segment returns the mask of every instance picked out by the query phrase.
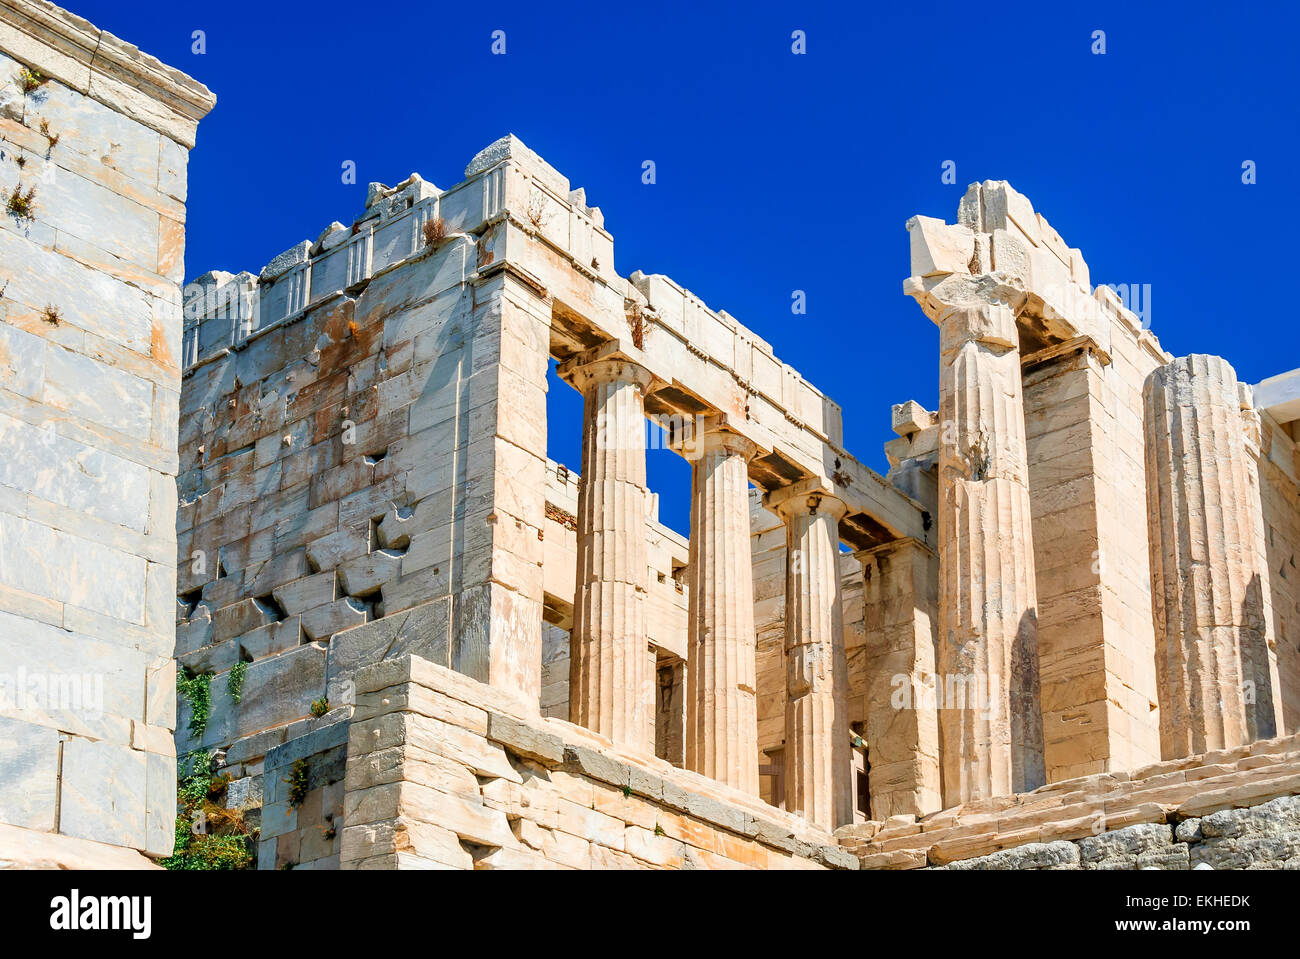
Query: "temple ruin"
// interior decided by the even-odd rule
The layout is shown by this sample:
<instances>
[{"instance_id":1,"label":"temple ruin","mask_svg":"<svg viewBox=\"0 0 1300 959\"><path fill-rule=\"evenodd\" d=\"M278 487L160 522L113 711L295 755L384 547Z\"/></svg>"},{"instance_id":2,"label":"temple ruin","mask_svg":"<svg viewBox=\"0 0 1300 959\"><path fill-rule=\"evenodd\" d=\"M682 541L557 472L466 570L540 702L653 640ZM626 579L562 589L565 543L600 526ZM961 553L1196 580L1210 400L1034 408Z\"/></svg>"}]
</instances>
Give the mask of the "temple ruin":
<instances>
[{"instance_id":1,"label":"temple ruin","mask_svg":"<svg viewBox=\"0 0 1300 959\"><path fill-rule=\"evenodd\" d=\"M222 800L255 827L257 868L1050 868L1242 866L1273 857L1240 837L1283 835L1291 864L1300 864L1300 836L1284 824L1300 806L1300 369L1249 386L1217 355L1174 357L1023 196L1002 180L971 184L951 222L919 214L905 224L912 262L902 290L939 329L938 410L898 397L883 477L843 447L842 409L739 321L664 275L619 274L603 211L514 135L489 144L445 190L414 174L395 186L371 183L363 212L292 246L256 273L205 272L178 302L186 151L211 94L158 63L147 78L178 119L82 95L39 31L90 29L35 17L21 33L0 13L0 67L49 71L49 119L90 116L141 141L142 183L118 169L78 207L126 215L152 202L153 221L105 220L133 279L111 302L154 290L121 335L72 292L113 281L114 270L56 210L27 231L0 224L4 376L0 392L11 445L48 422L51 440L0 467L0 615L15 626L0 665L58 671L65 658L127 645L127 665L106 669L111 716L95 726L76 715L0 707L0 726L21 745L0 755L0 851L55 834L162 857L172 850L176 762L200 755L226 783ZM691 464L689 536L662 525L646 476L647 450L665 447ZM583 397L581 463L547 457L549 370ZM56 152L10 111L0 115L4 143L80 163L75 135ZM95 542L101 552L55 567L28 553L36 535ZM87 801L82 776L124 785L109 815ZM70 325L42 324L39 313L56 291ZM44 379L11 358L43 349ZM25 180L0 161L0 188Z\"/></svg>"},{"instance_id":2,"label":"temple ruin","mask_svg":"<svg viewBox=\"0 0 1300 959\"><path fill-rule=\"evenodd\" d=\"M1298 539L1293 379L1261 387L1266 407L1220 358L1173 359L1109 287L1091 288L1086 263L1009 184L991 181L970 187L952 224L920 215L908 223L913 271L903 287L941 331L939 411L908 401L894 407L889 475L881 478L842 446L841 409L739 322L665 276L615 273L613 241L598 207L516 138L507 136L476 155L459 184L443 191L414 174L395 188L372 183L365 212L289 249L256 275L206 274L188 289L181 435L179 663L217 678L243 659L248 678L240 707L218 708L194 747L223 750L233 775L256 779L260 763L305 733L350 718L357 749L358 674L394 658L414 656L519 699L524 715L569 721L627 760L698 773L732 804L758 800L821 831L932 813L1297 732L1295 600L1287 574ZM659 524L644 470L647 445L666 445L691 462L691 531L686 539ZM584 399L582 463L562 465L546 458L548 362ZM262 864L365 862L378 846L350 847L346 801L323 816L344 817L338 848L305 854L302 830L262 817Z\"/></svg>"}]
</instances>

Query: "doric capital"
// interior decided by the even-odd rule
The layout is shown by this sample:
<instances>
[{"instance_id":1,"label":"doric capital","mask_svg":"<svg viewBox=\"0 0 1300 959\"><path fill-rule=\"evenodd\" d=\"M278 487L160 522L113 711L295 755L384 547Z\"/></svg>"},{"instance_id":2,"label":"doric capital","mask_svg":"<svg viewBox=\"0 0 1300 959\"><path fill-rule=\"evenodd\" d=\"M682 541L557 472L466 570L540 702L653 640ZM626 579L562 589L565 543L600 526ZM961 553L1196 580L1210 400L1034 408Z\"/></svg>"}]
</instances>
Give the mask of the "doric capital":
<instances>
[{"instance_id":1,"label":"doric capital","mask_svg":"<svg viewBox=\"0 0 1300 959\"><path fill-rule=\"evenodd\" d=\"M583 362L585 357L576 357L560 365L557 371L561 377L569 381L584 395L591 387L605 383L620 382L631 383L644 393L654 378L652 373L636 362L619 356L610 356Z\"/></svg>"},{"instance_id":2,"label":"doric capital","mask_svg":"<svg viewBox=\"0 0 1300 959\"><path fill-rule=\"evenodd\" d=\"M796 517L816 514L827 515L837 523L845 514L848 508L843 501L827 490L817 478L800 480L788 486L764 493L763 500L764 507L777 513L786 523Z\"/></svg>"},{"instance_id":3,"label":"doric capital","mask_svg":"<svg viewBox=\"0 0 1300 959\"><path fill-rule=\"evenodd\" d=\"M995 300L991 302L959 305L945 309L937 316L940 329L940 349L942 354L946 354L968 342L973 342L1009 349L1017 349L1019 344L1016 314L1007 304Z\"/></svg>"},{"instance_id":4,"label":"doric capital","mask_svg":"<svg viewBox=\"0 0 1300 959\"><path fill-rule=\"evenodd\" d=\"M720 449L743 456L747 462L760 452L758 445L746 437L734 432L728 427L725 417L715 414L682 417L680 423L672 422L669 440L670 447L685 458L692 461L698 460L703 454Z\"/></svg>"}]
</instances>

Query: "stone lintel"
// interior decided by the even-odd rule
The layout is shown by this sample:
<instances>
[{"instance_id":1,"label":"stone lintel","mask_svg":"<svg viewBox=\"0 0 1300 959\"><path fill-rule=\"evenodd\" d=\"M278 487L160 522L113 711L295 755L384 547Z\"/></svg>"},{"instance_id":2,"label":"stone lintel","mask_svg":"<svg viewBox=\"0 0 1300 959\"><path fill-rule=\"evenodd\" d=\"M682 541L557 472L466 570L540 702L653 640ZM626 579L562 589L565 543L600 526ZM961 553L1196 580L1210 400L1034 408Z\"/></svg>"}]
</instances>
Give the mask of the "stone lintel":
<instances>
[{"instance_id":1,"label":"stone lintel","mask_svg":"<svg viewBox=\"0 0 1300 959\"><path fill-rule=\"evenodd\" d=\"M1284 425L1288 423L1300 420L1300 368L1270 377L1255 385L1253 390L1255 408L1268 413L1277 422Z\"/></svg>"},{"instance_id":2,"label":"stone lintel","mask_svg":"<svg viewBox=\"0 0 1300 959\"><path fill-rule=\"evenodd\" d=\"M1082 334L1022 357L1021 364L1024 373L1050 363L1079 355L1093 356L1103 368L1112 364L1111 354L1105 349L1090 335Z\"/></svg>"},{"instance_id":3,"label":"stone lintel","mask_svg":"<svg viewBox=\"0 0 1300 959\"><path fill-rule=\"evenodd\" d=\"M927 555L933 557L937 556L937 551L935 547L923 541L913 537L902 537L879 545L853 551L853 556L861 562L868 558L886 555L907 547L914 547L921 550Z\"/></svg>"}]
</instances>

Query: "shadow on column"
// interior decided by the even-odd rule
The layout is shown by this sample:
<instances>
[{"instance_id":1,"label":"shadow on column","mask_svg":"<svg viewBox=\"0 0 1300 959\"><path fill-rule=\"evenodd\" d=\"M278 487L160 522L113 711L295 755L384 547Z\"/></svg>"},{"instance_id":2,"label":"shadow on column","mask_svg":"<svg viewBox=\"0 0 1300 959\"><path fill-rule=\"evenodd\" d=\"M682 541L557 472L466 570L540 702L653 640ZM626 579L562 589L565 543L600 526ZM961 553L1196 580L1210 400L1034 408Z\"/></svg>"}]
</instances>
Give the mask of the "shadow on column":
<instances>
[{"instance_id":1,"label":"shadow on column","mask_svg":"<svg viewBox=\"0 0 1300 959\"><path fill-rule=\"evenodd\" d=\"M1029 609L1022 617L1013 647L1009 685L1012 751L1012 779L1014 792L1029 792L1046 783L1039 671L1038 636L1036 609Z\"/></svg>"}]
</instances>

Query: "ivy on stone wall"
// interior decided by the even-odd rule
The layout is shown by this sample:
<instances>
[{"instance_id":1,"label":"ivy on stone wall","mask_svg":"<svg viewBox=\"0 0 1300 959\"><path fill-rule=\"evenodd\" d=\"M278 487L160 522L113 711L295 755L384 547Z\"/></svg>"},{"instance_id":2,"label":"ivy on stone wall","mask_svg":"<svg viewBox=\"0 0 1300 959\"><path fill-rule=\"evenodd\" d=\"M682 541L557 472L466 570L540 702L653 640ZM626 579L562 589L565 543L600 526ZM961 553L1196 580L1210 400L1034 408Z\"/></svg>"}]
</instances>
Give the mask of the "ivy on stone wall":
<instances>
[{"instance_id":1,"label":"ivy on stone wall","mask_svg":"<svg viewBox=\"0 0 1300 959\"><path fill-rule=\"evenodd\" d=\"M201 736L205 730L211 714L211 678L209 674L193 673L188 669L182 669L177 675L177 694L190 702L191 714L188 729L197 736Z\"/></svg>"}]
</instances>

